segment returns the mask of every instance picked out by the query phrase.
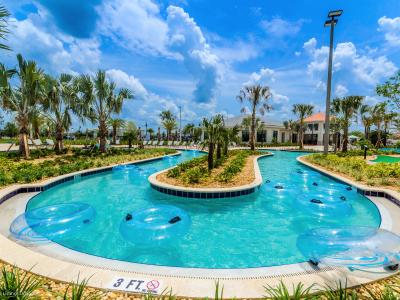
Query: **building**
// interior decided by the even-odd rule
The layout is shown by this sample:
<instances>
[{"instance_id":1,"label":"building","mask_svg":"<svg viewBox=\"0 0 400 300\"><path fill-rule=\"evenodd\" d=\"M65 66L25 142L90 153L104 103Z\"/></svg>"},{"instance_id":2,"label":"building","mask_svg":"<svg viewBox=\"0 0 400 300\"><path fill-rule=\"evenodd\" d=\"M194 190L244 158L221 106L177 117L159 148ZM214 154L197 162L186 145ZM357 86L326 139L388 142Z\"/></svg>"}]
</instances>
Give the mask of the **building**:
<instances>
[{"instance_id":1,"label":"building","mask_svg":"<svg viewBox=\"0 0 400 300\"><path fill-rule=\"evenodd\" d=\"M304 140L304 144L313 145L323 145L324 141L325 125L325 113L323 112L319 112L311 116L304 119L305 127ZM332 135L330 135L330 145L332 141Z\"/></svg>"},{"instance_id":2,"label":"building","mask_svg":"<svg viewBox=\"0 0 400 300\"><path fill-rule=\"evenodd\" d=\"M275 121L265 116L256 116L259 120L259 127L256 131L256 143L270 143L275 142L279 143L290 142L292 134L290 130L285 128L282 122ZM245 143L249 142L250 136L250 128L243 127L243 120L252 117L249 115L242 115L234 117L225 119L225 127L231 128L237 125L240 129L239 136L242 142Z\"/></svg>"}]
</instances>

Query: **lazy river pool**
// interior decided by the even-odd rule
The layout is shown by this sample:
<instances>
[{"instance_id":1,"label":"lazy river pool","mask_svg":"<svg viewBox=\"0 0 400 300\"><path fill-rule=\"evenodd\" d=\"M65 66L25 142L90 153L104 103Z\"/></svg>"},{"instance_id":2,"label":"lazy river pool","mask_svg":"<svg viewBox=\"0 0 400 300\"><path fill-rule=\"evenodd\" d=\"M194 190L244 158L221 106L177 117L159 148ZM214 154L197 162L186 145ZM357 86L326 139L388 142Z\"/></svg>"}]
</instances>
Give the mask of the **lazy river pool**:
<instances>
[{"instance_id":1,"label":"lazy river pool","mask_svg":"<svg viewBox=\"0 0 400 300\"><path fill-rule=\"evenodd\" d=\"M256 193L239 197L215 199L202 199L175 197L153 190L146 178L151 174L202 154L196 151L183 151L181 155L141 164L136 169L129 172L115 171L90 176L74 181L64 183L38 194L29 201L27 207L28 211L39 207L74 201L91 205L96 211L96 217L92 224L72 237L54 238L53 241L71 249L96 256L125 261L146 264L180 267L211 268L252 268L297 263L305 260L296 246L297 237L306 230L318 227L350 225L363 225L380 227L380 214L375 205L365 197L354 190L304 166L296 161L296 157L305 153L273 151L274 155L260 159L259 164L264 183ZM190 216L191 225L185 236L169 246L153 247L149 245L138 246L130 243L121 236L119 229L120 223L129 212L146 208L155 205L173 205L184 211ZM320 199L327 203L326 209L316 209L313 202ZM330 208L334 202L334 210Z\"/></svg>"}]
</instances>

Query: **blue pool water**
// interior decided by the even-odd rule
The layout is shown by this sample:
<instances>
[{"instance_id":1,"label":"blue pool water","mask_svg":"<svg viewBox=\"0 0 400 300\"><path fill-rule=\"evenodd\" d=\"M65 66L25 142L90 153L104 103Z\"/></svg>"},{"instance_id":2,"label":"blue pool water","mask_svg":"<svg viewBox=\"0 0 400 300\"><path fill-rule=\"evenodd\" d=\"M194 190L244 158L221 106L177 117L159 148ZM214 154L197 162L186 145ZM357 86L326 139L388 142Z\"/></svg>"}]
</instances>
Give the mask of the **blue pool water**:
<instances>
[{"instance_id":1,"label":"blue pool water","mask_svg":"<svg viewBox=\"0 0 400 300\"><path fill-rule=\"evenodd\" d=\"M72 249L94 255L114 259L147 264L186 267L219 268L241 268L279 265L300 262L305 260L296 246L297 237L306 230L317 227L349 225L364 225L378 227L380 223L380 215L374 204L354 190L348 191L345 186L298 163L295 158L303 153L276 151L273 156L260 159L259 163L264 183L256 193L240 197L221 199L193 199L170 196L153 190L146 179L148 175L201 154L191 151L185 151L181 156L160 160L139 165L139 169L134 172L118 171L89 176L79 181L64 183L39 194L29 201L27 209L73 201L87 203L96 209L96 218L92 224L75 236L54 240L60 244ZM191 218L191 226L184 238L166 247L152 247L148 245L134 245L124 240L119 231L120 224L128 212L149 207L155 205L173 205L185 210ZM309 201L313 199L320 200L328 206L322 208ZM282 185L283 189L274 188ZM333 205L335 210L328 209ZM345 197L345 202L339 197Z\"/></svg>"}]
</instances>

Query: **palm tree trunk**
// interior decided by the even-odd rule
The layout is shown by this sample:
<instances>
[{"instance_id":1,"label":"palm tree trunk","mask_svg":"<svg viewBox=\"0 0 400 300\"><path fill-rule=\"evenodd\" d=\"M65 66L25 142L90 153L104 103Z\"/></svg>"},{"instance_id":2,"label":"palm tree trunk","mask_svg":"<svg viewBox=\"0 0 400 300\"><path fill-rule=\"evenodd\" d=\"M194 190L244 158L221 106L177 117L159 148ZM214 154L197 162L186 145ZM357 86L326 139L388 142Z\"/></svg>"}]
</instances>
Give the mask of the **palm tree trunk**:
<instances>
[{"instance_id":1,"label":"palm tree trunk","mask_svg":"<svg viewBox=\"0 0 400 300\"><path fill-rule=\"evenodd\" d=\"M304 133L303 129L304 131L303 126L305 125L301 124L300 126L299 137L299 148L301 151L304 147Z\"/></svg>"},{"instance_id":2,"label":"palm tree trunk","mask_svg":"<svg viewBox=\"0 0 400 300\"><path fill-rule=\"evenodd\" d=\"M251 127L250 140L250 148L253 152L255 149L255 137L256 117L255 106L253 106L252 117Z\"/></svg>"},{"instance_id":3,"label":"palm tree trunk","mask_svg":"<svg viewBox=\"0 0 400 300\"><path fill-rule=\"evenodd\" d=\"M116 126L113 126L113 143L115 146L116 142L116 138L117 130Z\"/></svg>"},{"instance_id":4,"label":"palm tree trunk","mask_svg":"<svg viewBox=\"0 0 400 300\"><path fill-rule=\"evenodd\" d=\"M221 150L221 145L219 142L217 145L216 158L219 159L221 158L222 150L221 152L222 148Z\"/></svg>"},{"instance_id":5,"label":"palm tree trunk","mask_svg":"<svg viewBox=\"0 0 400 300\"><path fill-rule=\"evenodd\" d=\"M381 132L380 125L378 125L377 128L377 137L376 148L379 148L380 147L382 143L381 138Z\"/></svg>"},{"instance_id":6,"label":"palm tree trunk","mask_svg":"<svg viewBox=\"0 0 400 300\"><path fill-rule=\"evenodd\" d=\"M20 130L19 139L19 152L23 155L25 159L29 159L30 156L29 149L27 141L27 135L26 130L22 129Z\"/></svg>"},{"instance_id":7,"label":"palm tree trunk","mask_svg":"<svg viewBox=\"0 0 400 300\"><path fill-rule=\"evenodd\" d=\"M343 141L342 152L347 152L348 148L348 134L349 128L347 124L344 127L343 137Z\"/></svg>"},{"instance_id":8,"label":"palm tree trunk","mask_svg":"<svg viewBox=\"0 0 400 300\"><path fill-rule=\"evenodd\" d=\"M55 151L57 152L61 152L63 149L63 129L64 128L57 126L56 131L56 138Z\"/></svg>"},{"instance_id":9,"label":"palm tree trunk","mask_svg":"<svg viewBox=\"0 0 400 300\"><path fill-rule=\"evenodd\" d=\"M209 144L208 159L208 169L209 173L211 171L213 167L214 149L214 144L212 143Z\"/></svg>"},{"instance_id":10,"label":"palm tree trunk","mask_svg":"<svg viewBox=\"0 0 400 300\"><path fill-rule=\"evenodd\" d=\"M100 152L104 153L106 150L106 144L107 128L106 123L104 120L100 120L99 123L99 130L100 146L99 148Z\"/></svg>"}]
</instances>

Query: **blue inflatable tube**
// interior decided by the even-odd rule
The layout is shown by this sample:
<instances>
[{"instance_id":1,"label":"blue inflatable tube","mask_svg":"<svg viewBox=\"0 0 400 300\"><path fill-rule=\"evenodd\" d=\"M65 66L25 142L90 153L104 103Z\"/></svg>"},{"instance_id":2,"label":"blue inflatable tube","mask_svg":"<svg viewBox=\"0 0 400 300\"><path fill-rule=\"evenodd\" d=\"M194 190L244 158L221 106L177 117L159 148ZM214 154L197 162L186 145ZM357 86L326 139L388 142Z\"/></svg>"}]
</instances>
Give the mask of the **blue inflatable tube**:
<instances>
[{"instance_id":1,"label":"blue inflatable tube","mask_svg":"<svg viewBox=\"0 0 400 300\"><path fill-rule=\"evenodd\" d=\"M126 240L136 245L153 246L160 246L172 242L176 242L186 234L190 228L191 222L189 215L178 207L166 205L160 205L128 213L120 225L120 233Z\"/></svg>"},{"instance_id":2,"label":"blue inflatable tube","mask_svg":"<svg viewBox=\"0 0 400 300\"><path fill-rule=\"evenodd\" d=\"M297 240L297 247L306 258L315 263L322 263L328 265L339 266L343 266L351 268L371 268L393 266L399 265L400 259L400 236L386 230L370 227L357 226L353 227L323 228L313 229L299 236Z\"/></svg>"},{"instance_id":3,"label":"blue inflatable tube","mask_svg":"<svg viewBox=\"0 0 400 300\"><path fill-rule=\"evenodd\" d=\"M80 203L68 203L42 207L28 211L18 216L11 224L9 230L11 234L15 239L27 242L47 242L52 239L65 237L67 235L72 235L82 228L87 226L93 222L96 214L94 208L86 204Z\"/></svg>"}]
</instances>

